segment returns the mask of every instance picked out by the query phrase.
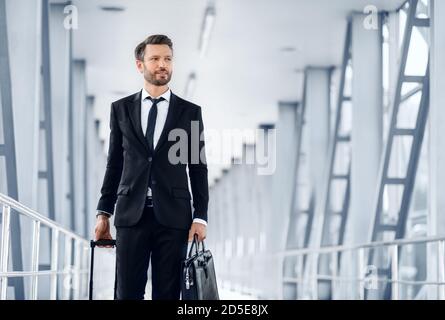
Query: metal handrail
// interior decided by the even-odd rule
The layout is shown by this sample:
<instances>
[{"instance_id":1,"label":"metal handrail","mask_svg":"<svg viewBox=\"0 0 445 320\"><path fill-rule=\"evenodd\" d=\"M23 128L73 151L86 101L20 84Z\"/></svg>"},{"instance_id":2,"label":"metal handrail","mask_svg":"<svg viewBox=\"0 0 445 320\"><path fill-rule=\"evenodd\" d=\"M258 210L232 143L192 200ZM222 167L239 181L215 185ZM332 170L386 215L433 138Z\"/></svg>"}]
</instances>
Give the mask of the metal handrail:
<instances>
[{"instance_id":1,"label":"metal handrail","mask_svg":"<svg viewBox=\"0 0 445 320\"><path fill-rule=\"evenodd\" d=\"M292 256L304 254L325 253L329 253L351 251L361 249L370 249L378 247L382 247L394 245L398 246L412 244L419 244L423 243L445 241L445 236L432 236L428 237L422 237L411 239L399 239L388 241L376 241L374 242L355 245L328 246L316 248L293 249L280 252L278 255L283 256Z\"/></svg>"},{"instance_id":2,"label":"metal handrail","mask_svg":"<svg viewBox=\"0 0 445 320\"><path fill-rule=\"evenodd\" d=\"M390 249L390 258L392 267L391 274L391 278L385 279L380 279L376 278L372 280L378 282L390 283L392 287L392 299L399 299L399 284L414 285L433 285L437 286L439 299L445 299L445 236L431 236L412 239L400 239L389 241L381 241L355 245L329 246L325 247L313 248L296 249L279 252L275 255L281 261L288 257L308 256L312 256L315 262L309 275L305 277L282 277L282 283L303 283L308 282L315 288L319 280L329 280L336 283L340 281L349 282L359 282L359 293L361 298L364 298L364 294L365 288L363 283L369 281L369 277L363 274L365 256L364 249L375 249L387 247ZM399 279L399 247L406 245L423 244L428 243L437 243L437 258L438 264L437 277L438 281L408 281ZM318 259L321 254L331 254L335 265L338 252L358 251L358 259L357 263L359 277L345 277L337 276L338 271L334 267L333 275L318 274Z\"/></svg>"},{"instance_id":3,"label":"metal handrail","mask_svg":"<svg viewBox=\"0 0 445 320\"><path fill-rule=\"evenodd\" d=\"M0 204L3 208L2 213L2 229L0 247L0 300L6 300L7 296L7 288L8 278L13 277L31 277L30 296L32 300L36 300L38 291L38 276L51 276L50 283L50 299L57 300L58 275L64 275L63 281L64 285L62 298L69 299L71 294L71 289L73 289L73 298L76 299L86 298L86 292L82 297L81 288L88 288L87 283L89 271L88 266L89 261L88 259L89 241L79 235L48 218L29 208L17 201L5 195L0 193ZM30 271L8 271L10 240L10 220L11 210L33 220L32 254ZM51 265L50 270L39 271L39 262L40 230L42 225L48 227L51 232ZM65 247L63 264L64 266L63 270L58 270L59 260L59 237L62 233L64 237L64 243ZM74 260L72 263L72 250L74 240ZM71 282L71 276L74 280L72 286L66 284Z\"/></svg>"},{"instance_id":4,"label":"metal handrail","mask_svg":"<svg viewBox=\"0 0 445 320\"><path fill-rule=\"evenodd\" d=\"M389 241L379 241L354 245L329 246L316 248L310 248L294 249L273 253L256 254L251 257L241 256L231 257L232 263L252 258L260 260L259 265L270 265L266 269L270 278L271 274L271 267L276 264L280 279L276 278L282 284L300 284L298 292L309 292L312 299L318 299L317 285L319 280L332 281L334 297L337 297L336 292L340 285L357 285L359 299L365 299L365 289L371 289L365 286L372 281L380 284L389 283L392 287L392 299L400 299L399 285L437 286L437 299L445 299L445 236L431 236L411 239L400 239ZM408 245L429 244L437 243L437 278L430 280L409 280L399 278L399 247ZM392 266L391 276L383 279L377 277L373 278L365 274L366 262L365 250L374 250L388 247ZM311 262L307 273L301 272L301 266L294 276L284 276L282 272L284 260L290 257L297 257L301 262L304 256ZM341 251L344 255L347 252L352 253L350 267L359 271L349 274L341 272L337 259ZM320 255L329 255L332 260L332 267L329 274L318 269ZM222 280L236 281L232 272L225 274L221 264L219 274ZM279 292L278 294L275 298L281 297ZM256 289L261 292L260 288Z\"/></svg>"}]
</instances>

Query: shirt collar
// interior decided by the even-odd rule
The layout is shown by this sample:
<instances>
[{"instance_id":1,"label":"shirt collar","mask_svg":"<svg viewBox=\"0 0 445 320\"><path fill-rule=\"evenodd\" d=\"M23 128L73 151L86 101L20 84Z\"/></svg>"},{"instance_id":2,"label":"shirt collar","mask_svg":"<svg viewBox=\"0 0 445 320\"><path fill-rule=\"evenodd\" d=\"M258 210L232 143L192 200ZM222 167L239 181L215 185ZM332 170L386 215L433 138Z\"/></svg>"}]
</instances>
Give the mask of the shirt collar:
<instances>
[{"instance_id":1,"label":"shirt collar","mask_svg":"<svg viewBox=\"0 0 445 320\"><path fill-rule=\"evenodd\" d=\"M167 102L170 102L171 92L170 87L167 91L157 98L163 97ZM151 96L144 87L142 90L142 94L141 98L143 102L147 97Z\"/></svg>"}]
</instances>

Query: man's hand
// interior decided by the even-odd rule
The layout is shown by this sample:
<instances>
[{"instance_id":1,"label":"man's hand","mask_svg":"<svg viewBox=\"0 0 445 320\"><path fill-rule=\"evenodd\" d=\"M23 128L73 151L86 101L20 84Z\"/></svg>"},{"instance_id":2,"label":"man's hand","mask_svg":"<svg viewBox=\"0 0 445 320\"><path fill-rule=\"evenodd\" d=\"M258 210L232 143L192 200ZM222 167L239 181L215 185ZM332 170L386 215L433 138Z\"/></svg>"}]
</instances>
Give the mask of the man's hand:
<instances>
[{"instance_id":1,"label":"man's hand","mask_svg":"<svg viewBox=\"0 0 445 320\"><path fill-rule=\"evenodd\" d=\"M200 242L206 238L206 227L204 224L195 222L194 224L193 222L189 232L188 240L189 242L193 240L194 234L197 234L198 236L198 241Z\"/></svg>"},{"instance_id":2,"label":"man's hand","mask_svg":"<svg viewBox=\"0 0 445 320\"><path fill-rule=\"evenodd\" d=\"M110 240L113 238L112 237L110 233L110 229L109 218L103 215L98 215L97 217L95 231L95 241L100 240ZM104 247L108 248L112 248L112 246L97 246L102 248Z\"/></svg>"}]
</instances>

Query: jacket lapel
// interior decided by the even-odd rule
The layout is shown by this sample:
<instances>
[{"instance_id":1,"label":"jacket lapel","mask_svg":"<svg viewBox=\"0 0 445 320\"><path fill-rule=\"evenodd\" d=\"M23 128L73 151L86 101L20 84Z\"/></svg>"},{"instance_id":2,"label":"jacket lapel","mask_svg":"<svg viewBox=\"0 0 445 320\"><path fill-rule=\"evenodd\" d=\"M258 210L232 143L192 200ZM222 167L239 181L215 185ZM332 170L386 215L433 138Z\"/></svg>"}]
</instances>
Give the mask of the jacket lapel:
<instances>
[{"instance_id":1,"label":"jacket lapel","mask_svg":"<svg viewBox=\"0 0 445 320\"><path fill-rule=\"evenodd\" d=\"M146 151L149 152L149 146L147 141L143 133L141 125L141 91L140 91L134 95L133 99L126 103L126 105L128 112L132 125L137 137L140 141L145 147Z\"/></svg>"},{"instance_id":2,"label":"jacket lapel","mask_svg":"<svg viewBox=\"0 0 445 320\"><path fill-rule=\"evenodd\" d=\"M141 125L141 101L142 91L138 91L130 101L126 102L126 105L134 131L139 141L143 144L145 149L148 154L150 154L150 151L148 143L143 133ZM172 130L180 117L184 108L179 98L171 91L171 97L168 110L165 124L154 152L157 152L162 145L164 144L168 137L168 133Z\"/></svg>"},{"instance_id":3,"label":"jacket lapel","mask_svg":"<svg viewBox=\"0 0 445 320\"><path fill-rule=\"evenodd\" d=\"M159 150L163 143L167 140L169 132L173 129L176 123L180 117L184 108L180 100L176 95L171 92L171 98L168 109L166 121L158 142L155 148L155 154ZM148 142L147 145L148 148Z\"/></svg>"}]
</instances>

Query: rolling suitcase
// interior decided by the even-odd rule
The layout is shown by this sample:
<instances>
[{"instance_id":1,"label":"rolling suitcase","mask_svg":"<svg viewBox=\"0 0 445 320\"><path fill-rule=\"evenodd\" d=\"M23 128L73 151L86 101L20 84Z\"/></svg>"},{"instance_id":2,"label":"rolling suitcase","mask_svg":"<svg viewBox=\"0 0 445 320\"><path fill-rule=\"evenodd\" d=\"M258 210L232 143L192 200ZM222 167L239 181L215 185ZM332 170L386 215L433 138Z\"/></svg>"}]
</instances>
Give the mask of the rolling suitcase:
<instances>
[{"instance_id":1,"label":"rolling suitcase","mask_svg":"<svg viewBox=\"0 0 445 320\"><path fill-rule=\"evenodd\" d=\"M89 300L93 300L93 280L94 260L94 251L96 246L111 246L115 247L116 245L116 240L98 240L96 241L92 240L90 241L91 253L90 270L89 291ZM116 279L115 277L114 288L114 299L116 299Z\"/></svg>"}]
</instances>

